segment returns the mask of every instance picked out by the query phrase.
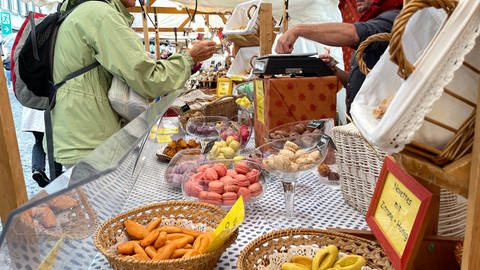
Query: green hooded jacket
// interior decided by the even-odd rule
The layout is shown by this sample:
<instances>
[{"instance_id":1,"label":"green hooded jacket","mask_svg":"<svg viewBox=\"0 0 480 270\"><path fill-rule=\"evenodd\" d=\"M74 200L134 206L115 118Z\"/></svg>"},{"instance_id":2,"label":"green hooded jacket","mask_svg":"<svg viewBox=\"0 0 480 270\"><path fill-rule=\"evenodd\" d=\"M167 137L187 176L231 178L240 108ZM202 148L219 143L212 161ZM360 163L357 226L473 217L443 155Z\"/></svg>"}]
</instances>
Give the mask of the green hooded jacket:
<instances>
[{"instance_id":1,"label":"green hooded jacket","mask_svg":"<svg viewBox=\"0 0 480 270\"><path fill-rule=\"evenodd\" d=\"M190 75L193 61L189 54L176 54L165 60L155 61L148 57L140 38L131 28L133 17L119 0L107 0L107 2L101 1L89 1L78 6L65 20L60 26L54 53L54 82L57 83L69 74L96 61L101 65L68 81L58 91L56 97L56 104L52 112L54 152L56 161L67 165L77 163L113 134L119 130L124 122L120 117L111 107L107 97L107 93L114 75L122 79L140 94L146 98L152 98L163 95L183 87Z\"/></svg>"}]
</instances>

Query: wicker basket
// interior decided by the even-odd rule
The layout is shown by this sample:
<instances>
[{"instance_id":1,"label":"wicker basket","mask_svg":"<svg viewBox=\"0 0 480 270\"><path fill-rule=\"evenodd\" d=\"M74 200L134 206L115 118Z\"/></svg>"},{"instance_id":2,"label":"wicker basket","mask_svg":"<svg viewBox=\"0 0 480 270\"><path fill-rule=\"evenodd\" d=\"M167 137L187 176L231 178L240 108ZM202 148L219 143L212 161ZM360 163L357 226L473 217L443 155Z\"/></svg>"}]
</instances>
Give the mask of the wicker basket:
<instances>
[{"instance_id":1,"label":"wicker basket","mask_svg":"<svg viewBox=\"0 0 480 270\"><path fill-rule=\"evenodd\" d=\"M386 154L378 148L367 144L358 129L352 124L334 127L332 130L332 136L337 147L336 160L340 176L340 182L342 194L347 203L363 214L366 214L370 204L379 174L383 165L383 160ZM466 218L466 212L467 204L465 199L443 188L440 195L440 202L438 232L439 235L460 237L464 235Z\"/></svg>"},{"instance_id":2,"label":"wicker basket","mask_svg":"<svg viewBox=\"0 0 480 270\"><path fill-rule=\"evenodd\" d=\"M130 219L145 225L154 218L159 217L163 219L187 220L195 224L202 224L206 227L215 228L225 216L226 212L218 207L206 203L196 202L177 201L179 202L167 202L154 204L143 207L133 209L108 220L99 228L94 238L95 245L107 259L114 269L128 269L145 270L149 269L164 270L168 269L185 270L191 270L196 269L200 270L213 269L224 250L236 240L238 234L238 230L234 233L222 247L214 251L185 259L175 259L160 261L142 261L119 255L115 252L111 251L111 247L117 244L117 238L121 237L124 233L123 221Z\"/></svg>"},{"instance_id":3,"label":"wicker basket","mask_svg":"<svg viewBox=\"0 0 480 270\"><path fill-rule=\"evenodd\" d=\"M451 106L446 109L452 111L461 108L467 112L465 117L459 117L456 123L451 123L449 119L443 119L434 111L424 117L425 125L441 134L451 134L447 142L441 149L420 141L413 141L404 147L406 151L416 154L428 159L438 165L445 165L464 156L472 151L473 145L476 104L467 98L465 93L458 89L448 89L449 85L444 87L443 94L448 99ZM442 9L450 16L458 4L458 1L446 0L413 0L406 5L396 19L392 29L392 33L383 33L371 36L360 45L356 53L356 59L359 65L359 68L365 75L370 71L366 65L362 58L363 52L371 43L379 41L386 41L390 42L389 52L391 61L398 65L398 75L405 80L410 76L415 69L415 66L409 62L404 53L402 42L402 38L406 28L407 23L414 13L424 8L432 7ZM471 60L466 58L462 66L471 72L478 74L478 70L471 64Z\"/></svg>"},{"instance_id":4,"label":"wicker basket","mask_svg":"<svg viewBox=\"0 0 480 270\"><path fill-rule=\"evenodd\" d=\"M237 268L240 270L251 270L268 269L266 266L273 262L270 259L272 254L286 253L292 249L296 249L300 246L306 246L319 247L332 244L338 247L339 251L344 253L362 255L367 261L367 266L374 269L393 270L393 267L381 248L376 242L337 232L325 230L306 228L300 228L296 229L285 229L269 233L257 238L247 245L241 253L237 262Z\"/></svg>"},{"instance_id":5,"label":"wicker basket","mask_svg":"<svg viewBox=\"0 0 480 270\"><path fill-rule=\"evenodd\" d=\"M229 119L235 116L237 116L239 108L235 101L238 97L242 97L244 95L228 95L226 96L218 97L217 99L211 102L200 109L190 110L179 116L179 121L181 126L185 131L185 125L189 118L195 113L200 112L204 116L225 116L229 118Z\"/></svg>"}]
</instances>

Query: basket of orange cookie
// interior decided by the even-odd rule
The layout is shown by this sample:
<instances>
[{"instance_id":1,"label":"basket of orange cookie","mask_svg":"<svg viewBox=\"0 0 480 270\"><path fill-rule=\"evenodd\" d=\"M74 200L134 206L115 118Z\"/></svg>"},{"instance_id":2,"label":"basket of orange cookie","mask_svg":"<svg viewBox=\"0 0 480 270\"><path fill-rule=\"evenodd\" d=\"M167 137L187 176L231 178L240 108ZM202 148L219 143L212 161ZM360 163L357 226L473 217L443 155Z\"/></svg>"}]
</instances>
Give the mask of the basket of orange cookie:
<instances>
[{"instance_id":1,"label":"basket of orange cookie","mask_svg":"<svg viewBox=\"0 0 480 270\"><path fill-rule=\"evenodd\" d=\"M181 269L185 270L202 269L213 269L224 250L234 242L238 234L238 229L219 248L211 248L210 245L215 237L213 231L227 213L223 210L207 203L178 201L158 203L130 210L106 221L99 229L94 238L95 245L107 259L114 269L156 269L160 270L169 269Z\"/></svg>"}]
</instances>

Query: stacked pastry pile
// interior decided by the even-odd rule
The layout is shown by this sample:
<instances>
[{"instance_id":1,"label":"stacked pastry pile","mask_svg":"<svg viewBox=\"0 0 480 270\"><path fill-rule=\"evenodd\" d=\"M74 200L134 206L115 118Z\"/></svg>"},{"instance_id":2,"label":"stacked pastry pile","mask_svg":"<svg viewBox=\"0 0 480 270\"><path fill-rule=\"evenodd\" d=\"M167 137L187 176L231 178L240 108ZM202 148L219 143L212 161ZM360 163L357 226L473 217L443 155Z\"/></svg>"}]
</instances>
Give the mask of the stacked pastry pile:
<instances>
[{"instance_id":1,"label":"stacked pastry pile","mask_svg":"<svg viewBox=\"0 0 480 270\"><path fill-rule=\"evenodd\" d=\"M279 153L269 155L266 159L263 160L263 164L267 169L283 171L288 172L295 172L309 169L315 166L319 161L322 158L319 150L314 148L314 149L307 151L303 149L299 149L298 145L288 140L284 145L283 149L278 152Z\"/></svg>"},{"instance_id":2,"label":"stacked pastry pile","mask_svg":"<svg viewBox=\"0 0 480 270\"><path fill-rule=\"evenodd\" d=\"M199 198L202 201L217 205L233 205L241 195L244 201L248 201L262 194L263 188L260 182L261 171L252 167L246 162L242 161L236 163L232 169L228 169L224 163L213 163L205 164L197 168L194 174L190 176L184 184L184 192L187 196Z\"/></svg>"}]
</instances>

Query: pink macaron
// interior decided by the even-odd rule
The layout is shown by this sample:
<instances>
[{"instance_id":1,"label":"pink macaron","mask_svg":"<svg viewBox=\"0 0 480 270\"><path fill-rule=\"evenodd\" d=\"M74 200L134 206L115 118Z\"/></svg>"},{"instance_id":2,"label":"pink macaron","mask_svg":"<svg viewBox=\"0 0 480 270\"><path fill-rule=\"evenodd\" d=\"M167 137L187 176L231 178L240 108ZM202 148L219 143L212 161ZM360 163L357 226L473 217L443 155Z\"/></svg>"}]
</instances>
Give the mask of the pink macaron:
<instances>
[{"instance_id":1,"label":"pink macaron","mask_svg":"<svg viewBox=\"0 0 480 270\"><path fill-rule=\"evenodd\" d=\"M259 181L260 171L256 169L252 169L251 171L244 175L249 179L250 184L251 184L255 183Z\"/></svg>"},{"instance_id":2,"label":"pink macaron","mask_svg":"<svg viewBox=\"0 0 480 270\"><path fill-rule=\"evenodd\" d=\"M199 197L200 192L204 191L197 181L194 181L190 180L186 182L184 186L185 193L190 196Z\"/></svg>"},{"instance_id":3,"label":"pink macaron","mask_svg":"<svg viewBox=\"0 0 480 270\"><path fill-rule=\"evenodd\" d=\"M225 164L221 163L217 163L213 165L213 169L217 172L219 178L224 177L227 173L227 169Z\"/></svg>"},{"instance_id":4,"label":"pink macaron","mask_svg":"<svg viewBox=\"0 0 480 270\"><path fill-rule=\"evenodd\" d=\"M237 162L235 165L235 171L239 174L245 174L249 172L250 171L250 167L244 162Z\"/></svg>"},{"instance_id":5,"label":"pink macaron","mask_svg":"<svg viewBox=\"0 0 480 270\"><path fill-rule=\"evenodd\" d=\"M244 187L240 187L237 194L239 195L237 196L242 196L244 201L246 201L250 200L251 194L250 190L248 188Z\"/></svg>"},{"instance_id":6,"label":"pink macaron","mask_svg":"<svg viewBox=\"0 0 480 270\"><path fill-rule=\"evenodd\" d=\"M221 177L219 180L223 182L226 182L233 181L233 180L232 176L228 175Z\"/></svg>"},{"instance_id":7,"label":"pink macaron","mask_svg":"<svg viewBox=\"0 0 480 270\"><path fill-rule=\"evenodd\" d=\"M250 185L250 181L249 180L245 175L241 174L238 174L232 177L236 180L236 184L243 187L248 187Z\"/></svg>"},{"instance_id":8,"label":"pink macaron","mask_svg":"<svg viewBox=\"0 0 480 270\"><path fill-rule=\"evenodd\" d=\"M214 192L220 194L224 193L224 183L220 181L216 180L218 181L212 181L208 183L208 189L210 192Z\"/></svg>"},{"instance_id":9,"label":"pink macaron","mask_svg":"<svg viewBox=\"0 0 480 270\"><path fill-rule=\"evenodd\" d=\"M212 168L207 168L204 173L204 175L205 173L204 178L207 180L211 181L218 180L218 174L216 170Z\"/></svg>"},{"instance_id":10,"label":"pink macaron","mask_svg":"<svg viewBox=\"0 0 480 270\"><path fill-rule=\"evenodd\" d=\"M235 203L238 197L236 193L232 192L227 192L222 195L223 199L223 204L227 204L230 205Z\"/></svg>"},{"instance_id":11,"label":"pink macaron","mask_svg":"<svg viewBox=\"0 0 480 270\"><path fill-rule=\"evenodd\" d=\"M251 184L248 188L252 196L259 196L262 192L262 187L258 182L256 183Z\"/></svg>"},{"instance_id":12,"label":"pink macaron","mask_svg":"<svg viewBox=\"0 0 480 270\"><path fill-rule=\"evenodd\" d=\"M206 169L210 168L210 165L209 164L206 164L202 165L197 168L197 172L205 172L206 170Z\"/></svg>"},{"instance_id":13,"label":"pink macaron","mask_svg":"<svg viewBox=\"0 0 480 270\"><path fill-rule=\"evenodd\" d=\"M238 191L240 187L238 185L234 184L225 184L224 187L224 191L227 192L236 192L234 193L238 192Z\"/></svg>"},{"instance_id":14,"label":"pink macaron","mask_svg":"<svg viewBox=\"0 0 480 270\"><path fill-rule=\"evenodd\" d=\"M227 169L227 174L225 175L232 176L239 174L234 170L232 169L229 169L228 171Z\"/></svg>"},{"instance_id":15,"label":"pink macaron","mask_svg":"<svg viewBox=\"0 0 480 270\"><path fill-rule=\"evenodd\" d=\"M206 196L205 202L213 204L218 205L222 204L223 199L222 195L214 192L208 192Z\"/></svg>"}]
</instances>

